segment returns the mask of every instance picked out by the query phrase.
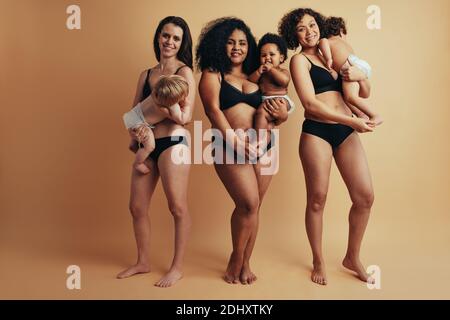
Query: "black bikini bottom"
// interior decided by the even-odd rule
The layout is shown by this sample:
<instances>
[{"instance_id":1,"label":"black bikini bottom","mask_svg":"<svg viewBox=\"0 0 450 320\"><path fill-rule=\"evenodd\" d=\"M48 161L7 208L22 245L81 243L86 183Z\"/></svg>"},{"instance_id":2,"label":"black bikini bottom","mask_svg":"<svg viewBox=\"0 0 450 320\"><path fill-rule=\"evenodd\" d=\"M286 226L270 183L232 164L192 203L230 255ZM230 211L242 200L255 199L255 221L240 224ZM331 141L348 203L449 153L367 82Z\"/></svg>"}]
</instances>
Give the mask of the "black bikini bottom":
<instances>
[{"instance_id":1,"label":"black bikini bottom","mask_svg":"<svg viewBox=\"0 0 450 320\"><path fill-rule=\"evenodd\" d=\"M155 139L155 149L150 153L149 157L157 163L158 159L162 153L163 152L167 149L178 144L183 144L187 146L188 146L187 139L183 136L166 136L168 137L164 137Z\"/></svg>"},{"instance_id":2,"label":"black bikini bottom","mask_svg":"<svg viewBox=\"0 0 450 320\"><path fill-rule=\"evenodd\" d=\"M305 119L302 126L302 132L314 135L328 142L332 147L334 149L338 147L353 133L354 129L348 126L340 124L334 124L324 123L308 119Z\"/></svg>"}]
</instances>

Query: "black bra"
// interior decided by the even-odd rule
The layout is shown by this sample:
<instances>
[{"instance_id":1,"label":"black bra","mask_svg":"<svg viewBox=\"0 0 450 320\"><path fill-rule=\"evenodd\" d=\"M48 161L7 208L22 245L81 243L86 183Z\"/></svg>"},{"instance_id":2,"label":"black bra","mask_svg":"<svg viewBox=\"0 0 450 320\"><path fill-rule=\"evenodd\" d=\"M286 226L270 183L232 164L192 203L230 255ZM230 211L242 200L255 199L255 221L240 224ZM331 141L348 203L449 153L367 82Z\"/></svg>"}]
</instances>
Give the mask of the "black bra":
<instances>
[{"instance_id":1,"label":"black bra","mask_svg":"<svg viewBox=\"0 0 450 320\"><path fill-rule=\"evenodd\" d=\"M223 72L221 74L222 78L220 92L219 96L220 104L220 109L223 110L229 109L239 103L245 103L256 109L257 109L262 102L262 98L261 93L259 89L257 91L250 93L244 93L235 87L225 80Z\"/></svg>"},{"instance_id":2,"label":"black bra","mask_svg":"<svg viewBox=\"0 0 450 320\"><path fill-rule=\"evenodd\" d=\"M310 74L313 85L315 90L315 94L318 94L330 91L335 91L342 92L342 80L340 74L335 80L328 70L325 69L314 64L309 58L304 55L311 64Z\"/></svg>"},{"instance_id":3,"label":"black bra","mask_svg":"<svg viewBox=\"0 0 450 320\"><path fill-rule=\"evenodd\" d=\"M142 96L142 101L151 95L152 91L148 79L149 81L149 76L151 72L152 68L151 68L147 70L147 73L146 78L144 84ZM186 66L187 65L183 65L177 69L174 74L176 75L182 68Z\"/></svg>"}]
</instances>

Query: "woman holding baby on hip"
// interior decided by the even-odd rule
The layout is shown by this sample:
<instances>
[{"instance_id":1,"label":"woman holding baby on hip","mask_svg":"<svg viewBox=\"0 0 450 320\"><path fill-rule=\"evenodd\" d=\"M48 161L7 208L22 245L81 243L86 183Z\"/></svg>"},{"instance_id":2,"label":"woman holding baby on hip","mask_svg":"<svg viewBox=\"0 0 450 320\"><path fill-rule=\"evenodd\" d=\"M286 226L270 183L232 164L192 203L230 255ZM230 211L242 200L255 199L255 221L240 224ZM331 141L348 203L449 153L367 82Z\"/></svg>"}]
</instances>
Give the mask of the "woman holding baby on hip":
<instances>
[{"instance_id":1,"label":"woman holding baby on hip","mask_svg":"<svg viewBox=\"0 0 450 320\"><path fill-rule=\"evenodd\" d=\"M298 95L305 110L305 120L303 124L299 147L299 153L304 172L307 192L307 201L305 218L306 228L313 255L313 270L311 276L313 282L323 285L327 284L327 279L324 258L322 252L322 218L328 190L331 164L334 159L349 192L352 202L349 217L349 231L347 252L343 260L343 265L354 272L363 281L373 282L360 260L360 248L374 199L371 177L365 153L357 133L371 132L377 124L381 123L381 118L363 100L369 96L370 86L367 78L370 73L369 67L364 70L364 62L359 68L349 44L338 39L342 30L330 36L328 43L321 41L328 27L326 19L320 14L312 9L300 8L287 13L279 22L279 33L286 41L290 49L301 47L301 52L292 57L290 65L291 76ZM362 115L356 118L352 114L352 109L356 115Z\"/></svg>"},{"instance_id":2,"label":"woman holding baby on hip","mask_svg":"<svg viewBox=\"0 0 450 320\"><path fill-rule=\"evenodd\" d=\"M175 231L175 251L170 270L155 285L161 287L169 287L182 278L182 268L185 250L191 226L191 221L187 206L187 190L190 165L185 163L179 164L174 162L171 156L172 152L190 153L186 142L184 125L191 120L194 105L195 91L195 84L192 69L192 40L188 24L180 17L169 16L160 21L154 36L154 49L158 64L152 68L142 72L139 78L132 110L124 114L124 121L132 139L130 148L136 155L131 177L130 208L138 252L137 263L118 274L118 279L126 278L136 274L150 272L150 224L148 213L150 202L160 176L168 203L169 209L174 219Z\"/></svg>"},{"instance_id":3,"label":"woman holding baby on hip","mask_svg":"<svg viewBox=\"0 0 450 320\"><path fill-rule=\"evenodd\" d=\"M288 72L278 65L287 58L284 50L270 39L258 49L255 39L249 28L241 19L226 17L210 22L201 32L196 58L202 74L199 86L199 91L207 117L216 133L213 138L214 164L216 172L236 206L231 217L231 230L233 250L230 256L224 279L228 283L252 284L257 279L250 267L250 260L257 236L260 207L273 175L262 175L262 158L272 156L274 143L273 138L266 141L261 140L262 151L258 152L256 144L248 143L244 133L256 128L267 130L286 121L288 112L292 107L285 98L287 85L290 79ZM263 93L268 96L277 94L278 98L268 98L263 101ZM232 163L226 162L225 157L234 160ZM273 82L271 87L269 81Z\"/></svg>"}]
</instances>

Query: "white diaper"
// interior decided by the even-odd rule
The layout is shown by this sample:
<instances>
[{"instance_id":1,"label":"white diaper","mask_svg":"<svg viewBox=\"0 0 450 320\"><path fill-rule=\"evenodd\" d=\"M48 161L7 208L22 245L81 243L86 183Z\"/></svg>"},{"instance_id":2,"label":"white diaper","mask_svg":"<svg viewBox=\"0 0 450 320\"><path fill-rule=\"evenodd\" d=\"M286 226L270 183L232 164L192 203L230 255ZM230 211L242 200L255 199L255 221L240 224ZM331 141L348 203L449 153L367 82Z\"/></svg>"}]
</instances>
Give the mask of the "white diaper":
<instances>
[{"instance_id":1,"label":"white diaper","mask_svg":"<svg viewBox=\"0 0 450 320\"><path fill-rule=\"evenodd\" d=\"M288 102L287 111L288 109L288 114L290 114L295 110L295 106L294 102L290 99L288 95L280 95L264 96L263 94L262 99L262 101L264 101L268 99L277 98L283 98L287 100Z\"/></svg>"},{"instance_id":2,"label":"white diaper","mask_svg":"<svg viewBox=\"0 0 450 320\"><path fill-rule=\"evenodd\" d=\"M356 66L362 71L363 71L367 78L370 78L372 71L372 69L369 63L357 57L356 55L352 54L350 56L349 54L348 60L352 65Z\"/></svg>"},{"instance_id":3,"label":"white diaper","mask_svg":"<svg viewBox=\"0 0 450 320\"><path fill-rule=\"evenodd\" d=\"M128 112L123 115L123 120L126 127L128 129L137 127L143 124L151 128L154 128L154 126L147 123L143 114L140 103L138 103L135 107Z\"/></svg>"}]
</instances>

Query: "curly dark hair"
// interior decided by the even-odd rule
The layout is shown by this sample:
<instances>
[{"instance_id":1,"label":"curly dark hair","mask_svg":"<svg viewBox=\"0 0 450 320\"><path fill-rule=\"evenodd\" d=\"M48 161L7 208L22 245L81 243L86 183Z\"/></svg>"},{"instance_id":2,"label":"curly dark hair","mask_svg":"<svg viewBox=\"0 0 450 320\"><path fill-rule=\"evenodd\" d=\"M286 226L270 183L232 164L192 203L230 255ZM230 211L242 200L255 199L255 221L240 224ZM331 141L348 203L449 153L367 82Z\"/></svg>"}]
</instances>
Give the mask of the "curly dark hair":
<instances>
[{"instance_id":1,"label":"curly dark hair","mask_svg":"<svg viewBox=\"0 0 450 320\"><path fill-rule=\"evenodd\" d=\"M258 56L260 56L261 50L261 49L264 45L269 43L274 44L278 47L279 52L284 56L284 58L283 62L287 60L288 56L287 47L287 45L284 39L278 35L271 33L267 33L259 40L258 45Z\"/></svg>"},{"instance_id":2,"label":"curly dark hair","mask_svg":"<svg viewBox=\"0 0 450 320\"><path fill-rule=\"evenodd\" d=\"M243 73L249 75L257 69L258 65L258 61L256 41L249 27L240 19L233 17L223 17L210 22L203 28L199 37L198 45L196 49L196 64L198 69L202 71L208 69L212 71L224 73L231 71L231 62L226 53L226 44L230 35L237 29L245 33L248 45L248 51L247 56L243 63Z\"/></svg>"},{"instance_id":3,"label":"curly dark hair","mask_svg":"<svg viewBox=\"0 0 450 320\"><path fill-rule=\"evenodd\" d=\"M291 11L285 15L283 17L280 21L278 27L278 34L283 37L286 42L289 49L295 50L299 45L299 43L296 32L296 28L298 24L305 15L311 15L315 20L321 33L321 38L323 38L322 31L324 27L325 17L321 14L309 8L299 8Z\"/></svg>"},{"instance_id":4,"label":"curly dark hair","mask_svg":"<svg viewBox=\"0 0 450 320\"><path fill-rule=\"evenodd\" d=\"M340 17L328 17L325 22L324 31L323 30L324 37L328 38L332 36L339 36L341 32L346 35L347 33L346 24L344 19Z\"/></svg>"},{"instance_id":5,"label":"curly dark hair","mask_svg":"<svg viewBox=\"0 0 450 320\"><path fill-rule=\"evenodd\" d=\"M179 27L183 30L183 35L182 39L181 46L177 54L177 58L192 69L193 67L192 43L192 39L190 30L187 23L183 18L175 16L168 16L159 22L158 26L155 32L153 40L154 51L158 62L160 61L159 37L162 31L163 27L167 24L171 23Z\"/></svg>"}]
</instances>

